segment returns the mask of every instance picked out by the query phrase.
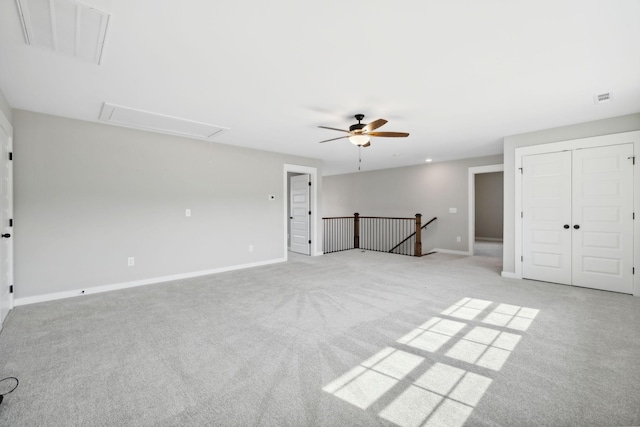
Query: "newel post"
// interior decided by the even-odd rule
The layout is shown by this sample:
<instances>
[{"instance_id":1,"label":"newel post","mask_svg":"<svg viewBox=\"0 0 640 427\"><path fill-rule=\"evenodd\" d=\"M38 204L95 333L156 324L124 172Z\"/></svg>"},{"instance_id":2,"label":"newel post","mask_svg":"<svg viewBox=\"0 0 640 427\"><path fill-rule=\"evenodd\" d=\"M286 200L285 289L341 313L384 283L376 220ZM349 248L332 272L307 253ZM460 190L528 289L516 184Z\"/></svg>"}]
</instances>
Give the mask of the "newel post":
<instances>
[{"instance_id":1,"label":"newel post","mask_svg":"<svg viewBox=\"0 0 640 427\"><path fill-rule=\"evenodd\" d=\"M422 255L421 230L421 214L418 213L414 216L416 217L415 224L416 229L415 232L416 237L415 239L414 252L414 256L419 257L423 256Z\"/></svg>"},{"instance_id":2,"label":"newel post","mask_svg":"<svg viewBox=\"0 0 640 427\"><path fill-rule=\"evenodd\" d=\"M359 213L354 213L354 248L357 249L359 248L359 237L360 233L359 218Z\"/></svg>"}]
</instances>

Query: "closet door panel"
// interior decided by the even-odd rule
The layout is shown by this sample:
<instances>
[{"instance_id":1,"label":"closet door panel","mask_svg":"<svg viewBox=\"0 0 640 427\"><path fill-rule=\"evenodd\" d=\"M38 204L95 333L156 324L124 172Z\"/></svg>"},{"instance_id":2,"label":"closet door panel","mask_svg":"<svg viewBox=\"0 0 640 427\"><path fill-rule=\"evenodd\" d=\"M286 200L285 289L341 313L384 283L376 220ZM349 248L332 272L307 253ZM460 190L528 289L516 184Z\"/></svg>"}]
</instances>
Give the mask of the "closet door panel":
<instances>
[{"instance_id":1,"label":"closet door panel","mask_svg":"<svg viewBox=\"0 0 640 427\"><path fill-rule=\"evenodd\" d=\"M568 226L571 220L571 152L556 152L523 157L523 181L523 278L567 284L571 284L571 230Z\"/></svg>"},{"instance_id":2,"label":"closet door panel","mask_svg":"<svg viewBox=\"0 0 640 427\"><path fill-rule=\"evenodd\" d=\"M572 186L573 221L572 252L573 266L572 281L573 285L632 294L633 243L633 144L618 145L577 150L573 151Z\"/></svg>"}]
</instances>

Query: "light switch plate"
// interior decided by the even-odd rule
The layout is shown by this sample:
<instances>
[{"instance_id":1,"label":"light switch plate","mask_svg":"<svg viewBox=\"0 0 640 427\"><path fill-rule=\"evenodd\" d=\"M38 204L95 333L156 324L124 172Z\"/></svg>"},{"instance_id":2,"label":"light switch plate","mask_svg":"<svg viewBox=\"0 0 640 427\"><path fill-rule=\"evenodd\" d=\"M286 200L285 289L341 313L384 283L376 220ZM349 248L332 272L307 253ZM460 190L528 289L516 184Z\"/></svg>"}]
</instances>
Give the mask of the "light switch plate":
<instances>
[{"instance_id":1,"label":"light switch plate","mask_svg":"<svg viewBox=\"0 0 640 427\"><path fill-rule=\"evenodd\" d=\"M449 208L449 213L457 213L457 208L453 207L451 208Z\"/></svg>"}]
</instances>

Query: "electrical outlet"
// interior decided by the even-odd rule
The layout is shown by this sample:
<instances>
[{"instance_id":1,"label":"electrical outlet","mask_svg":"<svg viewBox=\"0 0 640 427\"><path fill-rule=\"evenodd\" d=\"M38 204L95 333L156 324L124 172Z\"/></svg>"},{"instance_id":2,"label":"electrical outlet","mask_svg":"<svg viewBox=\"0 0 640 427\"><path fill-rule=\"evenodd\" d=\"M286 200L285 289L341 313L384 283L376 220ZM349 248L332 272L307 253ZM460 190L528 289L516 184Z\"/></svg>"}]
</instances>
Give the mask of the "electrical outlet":
<instances>
[{"instance_id":1,"label":"electrical outlet","mask_svg":"<svg viewBox=\"0 0 640 427\"><path fill-rule=\"evenodd\" d=\"M191 217L191 209L185 209L185 216L187 217Z\"/></svg>"},{"instance_id":2,"label":"electrical outlet","mask_svg":"<svg viewBox=\"0 0 640 427\"><path fill-rule=\"evenodd\" d=\"M249 252L253 252L253 248L254 249L252 244L250 244L249 247Z\"/></svg>"},{"instance_id":3,"label":"electrical outlet","mask_svg":"<svg viewBox=\"0 0 640 427\"><path fill-rule=\"evenodd\" d=\"M456 239L457 242L461 242L461 236L457 236Z\"/></svg>"},{"instance_id":4,"label":"electrical outlet","mask_svg":"<svg viewBox=\"0 0 640 427\"><path fill-rule=\"evenodd\" d=\"M128 257L127 265L130 267L135 265L135 257Z\"/></svg>"}]
</instances>

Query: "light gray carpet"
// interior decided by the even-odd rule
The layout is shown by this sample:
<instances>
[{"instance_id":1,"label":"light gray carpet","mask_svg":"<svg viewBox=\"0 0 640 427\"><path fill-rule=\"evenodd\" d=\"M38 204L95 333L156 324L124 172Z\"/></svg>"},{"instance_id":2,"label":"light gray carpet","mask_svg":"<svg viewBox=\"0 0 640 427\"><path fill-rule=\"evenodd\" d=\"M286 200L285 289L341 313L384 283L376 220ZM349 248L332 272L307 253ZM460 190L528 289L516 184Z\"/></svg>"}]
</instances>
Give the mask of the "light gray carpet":
<instances>
[{"instance_id":1,"label":"light gray carpet","mask_svg":"<svg viewBox=\"0 0 640 427\"><path fill-rule=\"evenodd\" d=\"M477 239L474 243L474 254L477 256L483 256L500 258L502 261L503 253L503 242L492 241Z\"/></svg>"},{"instance_id":2,"label":"light gray carpet","mask_svg":"<svg viewBox=\"0 0 640 427\"><path fill-rule=\"evenodd\" d=\"M439 254L419 258L355 250L317 257L294 256L286 263L192 279L14 308L0 336L0 377L18 376L21 386L0 405L0 426L142 425L300 426L443 425L525 426L530 425L640 425L640 298L593 290L499 277L501 259L485 256L467 257Z\"/></svg>"}]
</instances>

